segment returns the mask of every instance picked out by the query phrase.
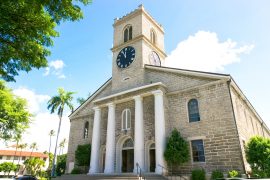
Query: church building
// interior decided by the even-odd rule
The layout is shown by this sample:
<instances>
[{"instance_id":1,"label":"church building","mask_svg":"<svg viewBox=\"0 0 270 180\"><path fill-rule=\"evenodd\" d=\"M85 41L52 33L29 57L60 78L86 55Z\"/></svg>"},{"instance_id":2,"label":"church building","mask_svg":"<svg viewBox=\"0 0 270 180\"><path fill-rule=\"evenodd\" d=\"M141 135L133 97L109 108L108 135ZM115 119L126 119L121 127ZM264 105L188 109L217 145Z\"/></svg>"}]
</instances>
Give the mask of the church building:
<instances>
[{"instance_id":1,"label":"church building","mask_svg":"<svg viewBox=\"0 0 270 180\"><path fill-rule=\"evenodd\" d=\"M88 174L102 173L107 174L135 172L138 164L144 172L151 172L162 175L163 167L167 167L164 155L167 139L175 128L180 132L182 137L188 142L190 150L190 161L178 167L181 172L189 174L194 168L203 168L208 174L217 169L227 172L231 170L237 170L244 174L250 169L246 160L244 151L245 145L252 136L256 135L270 137L269 129L253 107L230 75L165 67L166 56L164 44L164 28L140 5L137 9L120 18L115 19L113 25L114 31L112 53L112 77L106 82L78 108L70 116L70 133L67 160L67 173L71 172L75 165L75 152L78 145L91 144L91 157Z\"/></svg>"}]
</instances>

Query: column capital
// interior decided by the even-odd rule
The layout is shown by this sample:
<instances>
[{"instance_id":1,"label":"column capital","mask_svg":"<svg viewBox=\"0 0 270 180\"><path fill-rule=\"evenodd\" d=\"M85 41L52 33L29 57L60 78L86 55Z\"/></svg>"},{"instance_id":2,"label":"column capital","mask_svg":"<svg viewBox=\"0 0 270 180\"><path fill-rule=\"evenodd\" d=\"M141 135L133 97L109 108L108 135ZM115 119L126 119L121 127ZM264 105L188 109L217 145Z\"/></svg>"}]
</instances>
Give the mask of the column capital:
<instances>
[{"instance_id":1,"label":"column capital","mask_svg":"<svg viewBox=\"0 0 270 180\"><path fill-rule=\"evenodd\" d=\"M99 106L96 106L92 108L95 112L98 111L100 111L101 110Z\"/></svg>"},{"instance_id":2,"label":"column capital","mask_svg":"<svg viewBox=\"0 0 270 180\"><path fill-rule=\"evenodd\" d=\"M156 96L158 95L162 95L163 97L164 93L163 91L158 89L159 90L156 90L152 91L152 94Z\"/></svg>"},{"instance_id":3,"label":"column capital","mask_svg":"<svg viewBox=\"0 0 270 180\"><path fill-rule=\"evenodd\" d=\"M142 96L140 95L135 95L137 96L133 96L133 98L135 101L142 100Z\"/></svg>"},{"instance_id":4,"label":"column capital","mask_svg":"<svg viewBox=\"0 0 270 180\"><path fill-rule=\"evenodd\" d=\"M115 107L115 103L111 102L107 104L106 105L110 108L114 108Z\"/></svg>"}]
</instances>

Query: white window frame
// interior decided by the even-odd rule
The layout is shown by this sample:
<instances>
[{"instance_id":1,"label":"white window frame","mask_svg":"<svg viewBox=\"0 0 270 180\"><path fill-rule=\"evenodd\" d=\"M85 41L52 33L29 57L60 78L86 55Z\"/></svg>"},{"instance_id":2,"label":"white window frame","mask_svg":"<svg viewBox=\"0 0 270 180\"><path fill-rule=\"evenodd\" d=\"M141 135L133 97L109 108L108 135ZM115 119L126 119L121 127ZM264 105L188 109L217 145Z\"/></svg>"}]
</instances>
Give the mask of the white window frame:
<instances>
[{"instance_id":1,"label":"white window frame","mask_svg":"<svg viewBox=\"0 0 270 180\"><path fill-rule=\"evenodd\" d=\"M122 117L121 115L122 119L121 126L122 131L129 130L131 129L131 113L130 109L124 109L122 112ZM129 112L130 116L130 117L129 121L130 119L129 125L130 123L130 127L127 127L128 123L128 113L125 112ZM125 122L125 128L124 125L124 120ZM125 114L125 118L124 116Z\"/></svg>"}]
</instances>

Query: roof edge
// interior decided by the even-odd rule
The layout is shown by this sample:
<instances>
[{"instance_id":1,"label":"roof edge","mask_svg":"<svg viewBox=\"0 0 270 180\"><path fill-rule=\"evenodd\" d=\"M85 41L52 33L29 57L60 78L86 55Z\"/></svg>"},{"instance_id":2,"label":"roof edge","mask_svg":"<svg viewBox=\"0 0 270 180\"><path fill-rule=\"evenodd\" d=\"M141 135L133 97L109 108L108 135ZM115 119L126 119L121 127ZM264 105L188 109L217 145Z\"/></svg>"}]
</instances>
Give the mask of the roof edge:
<instances>
[{"instance_id":1,"label":"roof edge","mask_svg":"<svg viewBox=\"0 0 270 180\"><path fill-rule=\"evenodd\" d=\"M72 118L74 114L80 110L82 108L95 97L96 97L96 95L100 92L112 81L112 77L110 78L95 91L92 95L88 97L86 101L84 102L73 111L73 112L67 117Z\"/></svg>"},{"instance_id":2,"label":"roof edge","mask_svg":"<svg viewBox=\"0 0 270 180\"><path fill-rule=\"evenodd\" d=\"M176 68L164 66L157 66L145 64L145 68L150 69L156 70L160 70L174 73L178 73L190 75L197 76L201 76L209 78L218 79L222 79L227 78L232 76L229 74L216 73L210 72L201 71L185 69Z\"/></svg>"}]
</instances>

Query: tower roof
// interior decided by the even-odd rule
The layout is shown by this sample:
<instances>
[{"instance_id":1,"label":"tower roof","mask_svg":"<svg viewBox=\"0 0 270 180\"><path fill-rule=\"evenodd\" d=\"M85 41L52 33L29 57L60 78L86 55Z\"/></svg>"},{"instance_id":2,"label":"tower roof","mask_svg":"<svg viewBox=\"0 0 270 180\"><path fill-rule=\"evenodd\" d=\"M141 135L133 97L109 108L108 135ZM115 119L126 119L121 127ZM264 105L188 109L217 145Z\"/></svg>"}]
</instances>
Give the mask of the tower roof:
<instances>
[{"instance_id":1,"label":"tower roof","mask_svg":"<svg viewBox=\"0 0 270 180\"><path fill-rule=\"evenodd\" d=\"M114 26L116 26L114 25L120 24L131 18L140 13L144 14L147 18L151 21L163 32L164 32L164 30L161 24L160 24L147 12L142 4L140 5L139 5L137 9L134 10L119 18L115 18L114 21L113 27Z\"/></svg>"}]
</instances>

